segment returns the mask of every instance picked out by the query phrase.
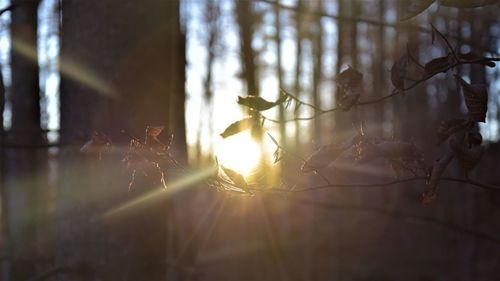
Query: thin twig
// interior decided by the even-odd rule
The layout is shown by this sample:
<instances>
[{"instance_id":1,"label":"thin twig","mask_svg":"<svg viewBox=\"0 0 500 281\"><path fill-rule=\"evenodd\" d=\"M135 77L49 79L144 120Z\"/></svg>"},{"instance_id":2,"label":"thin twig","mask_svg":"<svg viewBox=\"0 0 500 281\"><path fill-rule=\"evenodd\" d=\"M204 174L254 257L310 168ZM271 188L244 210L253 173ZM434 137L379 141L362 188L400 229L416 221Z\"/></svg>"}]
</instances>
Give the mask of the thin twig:
<instances>
[{"instance_id":1,"label":"thin twig","mask_svg":"<svg viewBox=\"0 0 500 281\"><path fill-rule=\"evenodd\" d=\"M402 91L407 91L412 89L424 82L441 73L444 73L458 66L469 64L484 64L488 62L499 62L500 58L488 57L483 58L474 60L467 60L469 61L461 60L457 61L441 71L429 74L420 79L414 81L412 84L405 88L400 90L394 90L389 94L376 99L364 101L359 101L353 106L362 106L366 105L375 104L384 101L393 97L397 95ZM290 92L284 91L288 95L298 103L308 106L315 110L316 114L306 117L296 117L291 119L287 119L282 121L266 117L267 116L262 115L262 119L275 123L285 122L300 121L305 121L312 120L324 114L334 112L339 110L338 106L330 109L323 110L312 105L304 102L300 100L296 97L289 93Z\"/></svg>"},{"instance_id":2,"label":"thin twig","mask_svg":"<svg viewBox=\"0 0 500 281\"><path fill-rule=\"evenodd\" d=\"M24 4L29 4L33 3L33 4L37 3L37 4L41 1L39 0L26 0L24 1L19 1L15 3L11 4L6 7L2 9L0 9L0 16L6 12L11 11L15 9Z\"/></svg>"},{"instance_id":3,"label":"thin twig","mask_svg":"<svg viewBox=\"0 0 500 281\"><path fill-rule=\"evenodd\" d=\"M460 61L460 60L457 55L454 49L447 38L432 24L431 23L432 31L437 33L444 41L456 61Z\"/></svg>"},{"instance_id":4,"label":"thin twig","mask_svg":"<svg viewBox=\"0 0 500 281\"><path fill-rule=\"evenodd\" d=\"M267 133L277 147L277 148L288 154L298 159L304 164L308 161L307 160L301 156L295 153L288 150L281 145L276 140L271 134ZM313 170L313 173L317 175L323 179L327 184L331 184L331 183L328 179L328 178L323 175L317 170Z\"/></svg>"},{"instance_id":5,"label":"thin twig","mask_svg":"<svg viewBox=\"0 0 500 281\"><path fill-rule=\"evenodd\" d=\"M310 187L306 187L298 189L270 188L271 189L257 188L253 188L252 191L269 192L299 193L304 192L323 189L336 188L364 187L368 188L373 187L381 187L394 185L404 183L416 181L428 180L428 177L420 176L421 177L416 177L401 179L385 182L369 184L339 184L335 183ZM441 177L438 181L456 182L463 183L474 186L484 189L492 191L500 191L500 186L494 186L468 179L457 178L451 177Z\"/></svg>"}]
</instances>

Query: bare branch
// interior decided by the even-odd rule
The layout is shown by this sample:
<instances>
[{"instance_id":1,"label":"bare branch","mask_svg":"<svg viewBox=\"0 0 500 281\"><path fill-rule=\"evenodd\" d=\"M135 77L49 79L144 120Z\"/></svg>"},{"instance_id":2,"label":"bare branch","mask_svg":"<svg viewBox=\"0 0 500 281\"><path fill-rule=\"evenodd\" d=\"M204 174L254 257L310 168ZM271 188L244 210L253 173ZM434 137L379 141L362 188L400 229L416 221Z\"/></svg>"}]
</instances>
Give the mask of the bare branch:
<instances>
[{"instance_id":1,"label":"bare branch","mask_svg":"<svg viewBox=\"0 0 500 281\"><path fill-rule=\"evenodd\" d=\"M428 180L428 177L420 176L421 177L416 177L401 179L385 182L370 184L339 184L335 183L310 187L305 187L297 189L271 188L272 189L256 188L252 188L251 191L270 192L299 193L317 190L335 188L365 187L367 188L374 187L381 187L416 181ZM495 191L500 191L500 186L496 186L490 185L473 180L469 179L456 178L452 177L442 177L437 180L439 181L463 183L469 185L478 187L486 190Z\"/></svg>"}]
</instances>

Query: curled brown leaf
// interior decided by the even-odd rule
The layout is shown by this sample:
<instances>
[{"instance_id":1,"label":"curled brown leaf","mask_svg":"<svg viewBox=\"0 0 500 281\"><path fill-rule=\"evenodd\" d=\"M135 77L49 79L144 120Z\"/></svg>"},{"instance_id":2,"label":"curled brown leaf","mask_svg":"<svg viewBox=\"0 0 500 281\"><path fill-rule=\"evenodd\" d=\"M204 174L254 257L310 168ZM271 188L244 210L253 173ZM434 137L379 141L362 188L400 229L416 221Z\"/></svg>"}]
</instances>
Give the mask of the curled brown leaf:
<instances>
[{"instance_id":1,"label":"curled brown leaf","mask_svg":"<svg viewBox=\"0 0 500 281\"><path fill-rule=\"evenodd\" d=\"M407 75L407 71L408 61L409 59L407 55L404 55L394 63L391 69L391 80L394 87L398 90L403 90L405 87L405 80Z\"/></svg>"},{"instance_id":2,"label":"curled brown leaf","mask_svg":"<svg viewBox=\"0 0 500 281\"><path fill-rule=\"evenodd\" d=\"M85 143L80 149L80 152L85 153L94 153L96 154L98 159L100 160L101 159L103 150L112 148L112 144L110 140L104 133L99 133L101 132L94 131L92 135L90 140Z\"/></svg>"},{"instance_id":3,"label":"curled brown leaf","mask_svg":"<svg viewBox=\"0 0 500 281\"><path fill-rule=\"evenodd\" d=\"M462 88L466 105L468 109L468 113L470 121L481 122L486 122L486 115L488 107L488 97L487 86L484 84L469 84L459 76L455 74L455 77L459 82Z\"/></svg>"},{"instance_id":4,"label":"curled brown leaf","mask_svg":"<svg viewBox=\"0 0 500 281\"><path fill-rule=\"evenodd\" d=\"M451 120L446 120L442 121L437 131L438 140L438 144L439 144L446 140L452 135L457 132L461 130L463 130L469 125L469 121L464 119L449 119Z\"/></svg>"},{"instance_id":5,"label":"curled brown leaf","mask_svg":"<svg viewBox=\"0 0 500 281\"><path fill-rule=\"evenodd\" d=\"M362 93L362 84L363 74L349 66L348 68L340 73L336 76L335 81L337 85L342 91L337 102L338 106L344 111L349 111L352 106L356 105Z\"/></svg>"}]
</instances>

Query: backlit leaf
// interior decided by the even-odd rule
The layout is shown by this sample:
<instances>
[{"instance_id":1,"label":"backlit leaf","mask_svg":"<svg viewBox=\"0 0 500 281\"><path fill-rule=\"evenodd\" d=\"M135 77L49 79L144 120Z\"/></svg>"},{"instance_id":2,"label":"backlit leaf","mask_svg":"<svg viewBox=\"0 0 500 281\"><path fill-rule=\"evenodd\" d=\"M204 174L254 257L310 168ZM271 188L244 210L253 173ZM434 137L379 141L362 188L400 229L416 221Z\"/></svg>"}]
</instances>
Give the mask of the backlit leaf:
<instances>
[{"instance_id":1,"label":"backlit leaf","mask_svg":"<svg viewBox=\"0 0 500 281\"><path fill-rule=\"evenodd\" d=\"M285 91L281 91L279 98L274 102L271 102L266 100L259 96L251 95L244 97L239 96L238 99L237 103L248 107L258 111L262 111L267 110L286 101L288 97L288 96Z\"/></svg>"},{"instance_id":2,"label":"backlit leaf","mask_svg":"<svg viewBox=\"0 0 500 281\"><path fill-rule=\"evenodd\" d=\"M251 108L255 110L262 111L269 109L277 105L276 104L276 103L268 101L259 96L249 95L247 97L243 97L239 96L238 99L238 104L246 106Z\"/></svg>"},{"instance_id":3,"label":"backlit leaf","mask_svg":"<svg viewBox=\"0 0 500 281\"><path fill-rule=\"evenodd\" d=\"M316 151L309 156L303 164L300 171L303 173L314 171L324 168L331 164L334 161L345 151L354 145L358 138L355 137L347 141L329 144L321 147Z\"/></svg>"},{"instance_id":4,"label":"backlit leaf","mask_svg":"<svg viewBox=\"0 0 500 281\"><path fill-rule=\"evenodd\" d=\"M164 128L164 126L147 126L145 136L145 145L150 147L154 149L165 149L166 145L161 142L158 138L158 137L162 132Z\"/></svg>"},{"instance_id":5,"label":"backlit leaf","mask_svg":"<svg viewBox=\"0 0 500 281\"><path fill-rule=\"evenodd\" d=\"M247 193L251 193L248 187L248 184L243 176L239 173L231 169L227 168L223 166L220 166L226 176L233 182L236 187L240 188Z\"/></svg>"},{"instance_id":6,"label":"backlit leaf","mask_svg":"<svg viewBox=\"0 0 500 281\"><path fill-rule=\"evenodd\" d=\"M488 99L487 86L484 84L470 84L465 81L459 76L455 75L456 78L459 82L462 88L466 105L468 109L469 119L476 122L485 122L487 110L488 103Z\"/></svg>"},{"instance_id":7,"label":"backlit leaf","mask_svg":"<svg viewBox=\"0 0 500 281\"><path fill-rule=\"evenodd\" d=\"M92 135L91 139L84 144L80 149L80 152L85 153L94 153L96 154L98 159L101 159L103 149L108 149L112 147L112 144L108 137L105 134L95 131Z\"/></svg>"},{"instance_id":8,"label":"backlit leaf","mask_svg":"<svg viewBox=\"0 0 500 281\"><path fill-rule=\"evenodd\" d=\"M248 129L252 126L253 121L254 121L252 117L251 118L250 116L235 122L229 125L220 135L222 138L226 138L230 136L234 135Z\"/></svg>"}]
</instances>

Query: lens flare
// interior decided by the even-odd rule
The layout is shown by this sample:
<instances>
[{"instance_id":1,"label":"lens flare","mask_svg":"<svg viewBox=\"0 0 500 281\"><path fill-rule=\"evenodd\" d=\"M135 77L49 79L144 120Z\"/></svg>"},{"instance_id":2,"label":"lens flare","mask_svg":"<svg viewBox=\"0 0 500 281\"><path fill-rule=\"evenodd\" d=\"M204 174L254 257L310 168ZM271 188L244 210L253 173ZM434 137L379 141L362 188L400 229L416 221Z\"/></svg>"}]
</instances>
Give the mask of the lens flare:
<instances>
[{"instance_id":1,"label":"lens flare","mask_svg":"<svg viewBox=\"0 0 500 281\"><path fill-rule=\"evenodd\" d=\"M235 170L245 176L251 174L258 166L262 158L266 153L262 150L267 150L252 137L249 132L243 132L227 138L216 141L214 150L220 164L228 168Z\"/></svg>"}]
</instances>

